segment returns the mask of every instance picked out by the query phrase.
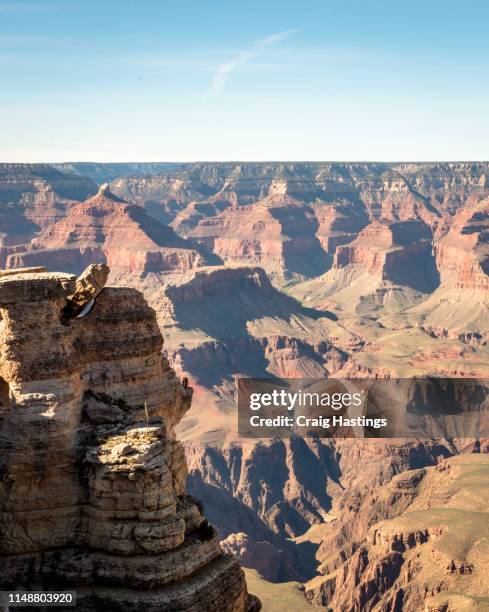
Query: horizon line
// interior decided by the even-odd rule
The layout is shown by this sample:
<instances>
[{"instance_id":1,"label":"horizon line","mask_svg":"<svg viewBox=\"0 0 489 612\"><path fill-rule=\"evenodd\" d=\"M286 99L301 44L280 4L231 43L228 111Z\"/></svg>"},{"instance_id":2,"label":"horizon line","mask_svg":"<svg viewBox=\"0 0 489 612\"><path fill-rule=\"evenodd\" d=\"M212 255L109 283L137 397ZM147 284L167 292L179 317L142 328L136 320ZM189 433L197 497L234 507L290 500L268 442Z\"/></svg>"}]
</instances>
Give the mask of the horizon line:
<instances>
[{"instance_id":1,"label":"horizon line","mask_svg":"<svg viewBox=\"0 0 489 612\"><path fill-rule=\"evenodd\" d=\"M274 159L249 159L205 160L201 159L189 160L159 160L143 161L139 160L119 161L71 160L55 161L0 161L0 165L49 165L74 164L147 164L254 164L258 163L263 164L374 164L407 164L411 163L422 164L445 163L489 163L489 159L478 159L474 158L460 159L452 158L454 159L394 159L390 160L374 159L323 159L288 159L284 160Z\"/></svg>"}]
</instances>

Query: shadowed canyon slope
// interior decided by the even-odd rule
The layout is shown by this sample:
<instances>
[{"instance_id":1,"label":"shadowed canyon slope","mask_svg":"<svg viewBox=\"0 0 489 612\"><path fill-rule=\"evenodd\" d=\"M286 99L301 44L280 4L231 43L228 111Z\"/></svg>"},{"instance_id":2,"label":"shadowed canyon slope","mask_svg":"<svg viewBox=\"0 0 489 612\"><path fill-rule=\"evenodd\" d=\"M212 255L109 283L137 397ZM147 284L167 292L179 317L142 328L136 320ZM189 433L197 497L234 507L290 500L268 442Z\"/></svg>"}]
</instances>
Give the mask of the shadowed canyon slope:
<instances>
[{"instance_id":1,"label":"shadowed canyon slope","mask_svg":"<svg viewBox=\"0 0 489 612\"><path fill-rule=\"evenodd\" d=\"M485 447L454 440L434 442L329 440L251 441L237 438L235 376L326 377L407 377L426 374L489 378L489 250L489 162L412 164L351 163L60 164L56 167L0 165L1 256L4 268L44 265L77 273L96 260L111 264L111 283L140 289L155 312L165 343L165 355L180 376L187 376L195 390L192 406L176 428L185 443L190 472L189 491L203 499L210 519L218 527L224 546L269 580L303 581L310 601L342 611L349 596L375 610L393 609L405 588L401 566L411 568L408 552L383 553L367 534L374 523L395 518L383 503L366 512L372 494L384 495L393 477L408 470L425 470L435 479L444 475L435 465L461 450L484 451ZM383 592L375 581L363 581L359 569L388 582L380 570L394 556L400 573ZM462 583L455 577L432 582L432 590L463 592ZM429 611L465 609L453 602L446 608L434 598ZM474 578L473 597L484 597ZM400 516L409 507L391 503ZM404 602L416 602L416 586ZM369 593L378 590L380 599L374 602Z\"/></svg>"},{"instance_id":2,"label":"shadowed canyon slope","mask_svg":"<svg viewBox=\"0 0 489 612\"><path fill-rule=\"evenodd\" d=\"M356 513L362 517L362 523L356 534L357 549L345 563L335 562L333 554L340 537L341 530L336 528L335 539L329 533L320 545L319 554L327 557L323 564L324 575L313 579L305 586L308 600L345 612L396 609L432 612L443 610L487 610L489 606L489 587L487 580L489 525L487 513L489 490L489 455L469 454L450 458L433 467L404 472L374 492L366 495ZM348 523L344 514L339 520L344 528Z\"/></svg>"}]
</instances>

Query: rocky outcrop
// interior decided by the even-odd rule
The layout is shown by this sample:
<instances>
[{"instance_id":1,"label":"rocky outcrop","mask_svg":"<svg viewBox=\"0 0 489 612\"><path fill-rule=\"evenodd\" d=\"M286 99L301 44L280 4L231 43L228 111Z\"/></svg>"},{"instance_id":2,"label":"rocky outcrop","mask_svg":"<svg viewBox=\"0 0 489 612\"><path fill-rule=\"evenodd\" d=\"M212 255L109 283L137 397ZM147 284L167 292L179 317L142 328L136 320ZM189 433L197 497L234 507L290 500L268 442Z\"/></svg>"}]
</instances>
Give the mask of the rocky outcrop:
<instances>
[{"instance_id":1,"label":"rocky outcrop","mask_svg":"<svg viewBox=\"0 0 489 612\"><path fill-rule=\"evenodd\" d=\"M162 341L154 313L137 290L120 288L101 288L107 276L104 266L87 271L80 279L68 274L26 270L0 275L0 584L2 588L72 588L78 591L77 607L82 610L108 609L115 610L211 610L246 611L248 603L244 576L234 557L222 553L215 529L202 517L199 504L185 492L186 464L182 445L175 439L174 428L191 404L192 389L183 388L161 353ZM90 311L74 318L62 315L71 299L81 307L81 300L96 299Z\"/></svg>"},{"instance_id":2,"label":"rocky outcrop","mask_svg":"<svg viewBox=\"0 0 489 612\"><path fill-rule=\"evenodd\" d=\"M96 298L104 287L107 281L109 273L109 268L104 264L92 264L77 278L73 294L67 296L67 303L63 310L62 319L66 321L75 316L85 316L93 306Z\"/></svg>"}]
</instances>

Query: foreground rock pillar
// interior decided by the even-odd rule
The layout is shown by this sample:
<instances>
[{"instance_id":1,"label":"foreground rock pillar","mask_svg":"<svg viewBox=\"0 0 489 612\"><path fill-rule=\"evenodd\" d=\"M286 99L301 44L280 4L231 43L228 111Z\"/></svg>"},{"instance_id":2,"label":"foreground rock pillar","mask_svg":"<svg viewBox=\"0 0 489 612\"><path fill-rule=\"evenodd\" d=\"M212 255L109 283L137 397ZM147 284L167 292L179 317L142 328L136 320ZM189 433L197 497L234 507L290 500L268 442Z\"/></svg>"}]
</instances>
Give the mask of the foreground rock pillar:
<instances>
[{"instance_id":1,"label":"foreground rock pillar","mask_svg":"<svg viewBox=\"0 0 489 612\"><path fill-rule=\"evenodd\" d=\"M69 589L78 591L77 610L216 611L241 612L259 605L247 595L243 572L234 557L222 553L215 529L203 518L200 506L185 490L187 468L182 446L174 437L174 428L190 405L192 389L184 389L162 355L162 340L154 314L139 292L131 289L99 287L106 282L106 269L98 267L78 280L71 275L29 269L0 276L0 590L16 588ZM66 306L75 303L80 307L93 298L93 306L82 316L66 317Z\"/></svg>"}]
</instances>

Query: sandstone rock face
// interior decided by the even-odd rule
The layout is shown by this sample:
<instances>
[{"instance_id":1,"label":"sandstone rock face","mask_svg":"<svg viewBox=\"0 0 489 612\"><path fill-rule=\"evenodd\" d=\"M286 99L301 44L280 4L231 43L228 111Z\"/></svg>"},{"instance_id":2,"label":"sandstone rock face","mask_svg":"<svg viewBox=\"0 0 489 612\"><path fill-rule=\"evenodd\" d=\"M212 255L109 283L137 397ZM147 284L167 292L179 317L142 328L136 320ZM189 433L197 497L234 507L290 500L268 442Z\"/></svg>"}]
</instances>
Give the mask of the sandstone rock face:
<instances>
[{"instance_id":1,"label":"sandstone rock face","mask_svg":"<svg viewBox=\"0 0 489 612\"><path fill-rule=\"evenodd\" d=\"M215 529L203 518L198 506L185 490L187 469L182 445L175 439L174 428L190 406L192 390L183 388L161 353L162 341L154 313L134 289L108 288L99 291L107 270L95 268L78 280L70 274L26 270L0 276L0 582L2 589L18 587L71 588L79 591L77 607L83 610L213 610L246 611L248 603L244 576L234 557L222 553ZM61 316L68 300L93 286L88 279L98 280L93 308L86 315L68 319Z\"/></svg>"}]
</instances>

